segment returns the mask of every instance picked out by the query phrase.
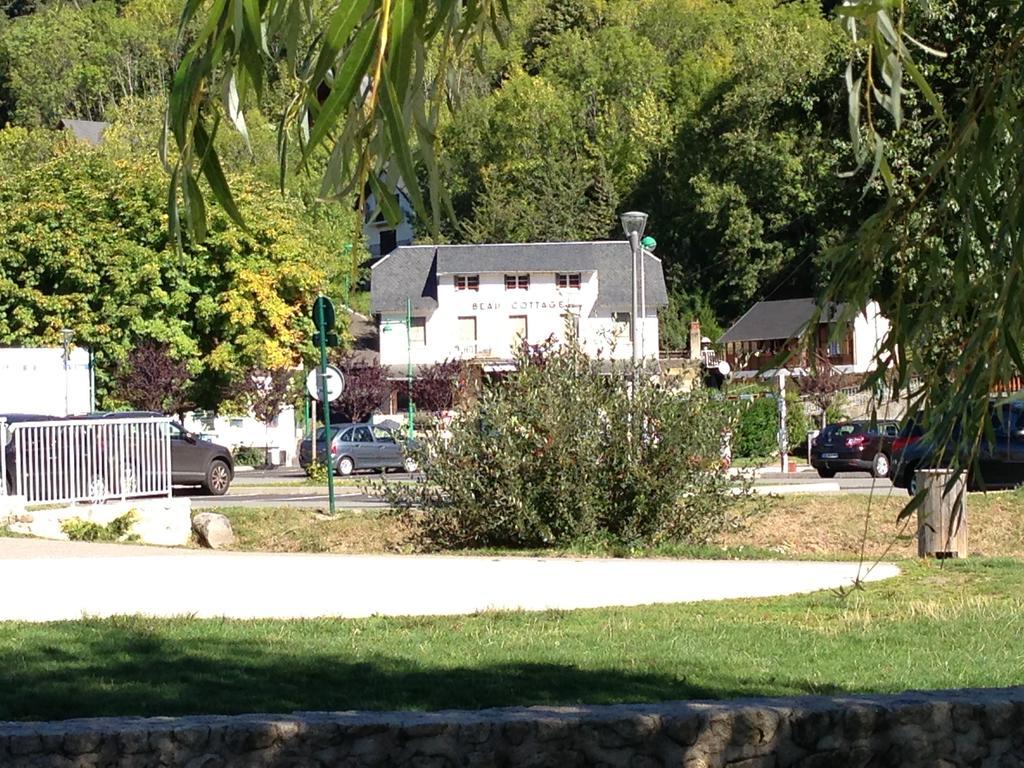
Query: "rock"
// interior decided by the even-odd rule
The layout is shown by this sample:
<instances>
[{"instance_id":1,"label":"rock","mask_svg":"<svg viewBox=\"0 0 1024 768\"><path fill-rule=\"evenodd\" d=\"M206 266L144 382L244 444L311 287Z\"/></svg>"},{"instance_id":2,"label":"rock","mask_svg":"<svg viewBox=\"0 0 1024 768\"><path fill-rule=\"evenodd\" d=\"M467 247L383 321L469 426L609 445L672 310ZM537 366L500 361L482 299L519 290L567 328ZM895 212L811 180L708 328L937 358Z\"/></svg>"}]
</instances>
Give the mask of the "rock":
<instances>
[{"instance_id":1,"label":"rock","mask_svg":"<svg viewBox=\"0 0 1024 768\"><path fill-rule=\"evenodd\" d=\"M195 515L192 520L192 526L201 545L213 549L220 549L235 544L235 537L230 522L226 516L210 512L202 512Z\"/></svg>"}]
</instances>

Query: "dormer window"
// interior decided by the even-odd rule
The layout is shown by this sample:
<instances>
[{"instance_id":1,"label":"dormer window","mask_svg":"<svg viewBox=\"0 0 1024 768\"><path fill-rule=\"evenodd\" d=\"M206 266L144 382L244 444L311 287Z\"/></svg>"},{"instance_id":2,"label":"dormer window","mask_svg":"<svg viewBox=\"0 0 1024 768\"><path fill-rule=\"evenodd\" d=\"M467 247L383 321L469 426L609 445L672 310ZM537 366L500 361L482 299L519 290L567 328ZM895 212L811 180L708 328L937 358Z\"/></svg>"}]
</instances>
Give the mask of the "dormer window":
<instances>
[{"instance_id":1,"label":"dormer window","mask_svg":"<svg viewBox=\"0 0 1024 768\"><path fill-rule=\"evenodd\" d=\"M581 286L581 273L556 273L556 284L558 288L564 288L579 289Z\"/></svg>"},{"instance_id":2,"label":"dormer window","mask_svg":"<svg viewBox=\"0 0 1024 768\"><path fill-rule=\"evenodd\" d=\"M479 291L479 275L456 275L454 278L454 286L456 290L466 290Z\"/></svg>"},{"instance_id":3,"label":"dormer window","mask_svg":"<svg viewBox=\"0 0 1024 768\"><path fill-rule=\"evenodd\" d=\"M530 274L505 274L505 290L525 290L529 289L530 281Z\"/></svg>"}]
</instances>

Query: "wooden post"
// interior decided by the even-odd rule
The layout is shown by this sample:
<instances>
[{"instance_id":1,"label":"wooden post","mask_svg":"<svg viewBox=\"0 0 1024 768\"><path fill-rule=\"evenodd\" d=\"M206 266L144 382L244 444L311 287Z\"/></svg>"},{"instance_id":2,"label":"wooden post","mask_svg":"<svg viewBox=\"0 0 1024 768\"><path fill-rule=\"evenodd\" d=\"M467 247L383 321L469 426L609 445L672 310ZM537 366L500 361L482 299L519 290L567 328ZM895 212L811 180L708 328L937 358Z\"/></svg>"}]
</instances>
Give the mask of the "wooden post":
<instances>
[{"instance_id":1,"label":"wooden post","mask_svg":"<svg viewBox=\"0 0 1024 768\"><path fill-rule=\"evenodd\" d=\"M918 513L918 553L920 557L933 556L940 559L953 557L962 558L967 556L967 535L966 476L961 474L947 493L945 487L954 474L950 469L925 469L916 471L917 487L926 494Z\"/></svg>"}]
</instances>

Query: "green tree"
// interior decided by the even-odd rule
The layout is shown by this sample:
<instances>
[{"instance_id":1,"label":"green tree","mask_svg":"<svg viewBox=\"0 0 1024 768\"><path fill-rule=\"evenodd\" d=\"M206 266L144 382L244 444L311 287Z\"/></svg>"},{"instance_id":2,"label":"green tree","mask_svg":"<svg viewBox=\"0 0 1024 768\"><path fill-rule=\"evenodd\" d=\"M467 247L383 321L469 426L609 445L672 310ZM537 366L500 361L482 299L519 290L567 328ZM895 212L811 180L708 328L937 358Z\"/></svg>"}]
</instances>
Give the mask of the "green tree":
<instances>
[{"instance_id":1,"label":"green tree","mask_svg":"<svg viewBox=\"0 0 1024 768\"><path fill-rule=\"evenodd\" d=\"M172 359L188 361L196 405L216 409L249 369L291 367L309 353L309 306L318 289L325 288L327 262L340 258L337 243L329 246L298 202L247 176L235 176L236 200L254 218L248 230L239 230L218 208L211 208L207 238L200 245L187 240L179 250L168 235L166 216L166 178L154 160L121 158L113 148L92 149L67 139L56 141L47 160L19 164L16 155L23 146L38 148L24 129L0 130L0 166L9 171L0 193L0 344L31 346L58 342L60 327L73 328L80 343L94 350L101 403L111 394L112 376L142 337L167 345Z\"/></svg>"},{"instance_id":2,"label":"green tree","mask_svg":"<svg viewBox=\"0 0 1024 768\"><path fill-rule=\"evenodd\" d=\"M173 0L136 0L120 5L111 0L99 0L79 8L74 5L51 4L32 14L19 17L7 24L0 39L0 97L10 122L22 125L55 127L62 118L104 120L109 109L126 97L160 93L167 87L177 53L174 23L178 10Z\"/></svg>"},{"instance_id":3,"label":"green tree","mask_svg":"<svg viewBox=\"0 0 1024 768\"><path fill-rule=\"evenodd\" d=\"M217 155L217 127L223 118L247 135L245 112L268 93L268 71L282 69L293 96L280 119L281 164L284 177L290 140L296 140L301 148L300 166L306 167L324 151L328 155L321 194L361 199L367 184L374 189L391 221L400 216L394 201L394 185L402 178L418 211L425 214L428 209L416 181L418 160L432 181L430 206L435 216L440 213L438 168L434 152L434 132L448 88L447 65L473 36L490 28L501 34L506 5L502 0L465 0L455 3L444 0L361 0L335 5L327 13L312 13L306 0L274 0L250 6L214 4L201 19L199 0L188 0L180 20L180 38L192 37L174 78L167 114L171 139L178 156L167 159L173 164L172 187L180 189L191 230L202 235L204 196L195 178L202 174L222 207L238 222L243 221ZM178 223L178 206L171 204L171 225ZM419 140L411 143L410 126Z\"/></svg>"},{"instance_id":4,"label":"green tree","mask_svg":"<svg viewBox=\"0 0 1024 768\"><path fill-rule=\"evenodd\" d=\"M858 184L839 177L844 155L838 139L842 103L835 75L843 49L834 29L822 18L817 6L804 3L777 4L750 0L736 3L685 3L648 11L653 34L679 56L673 71L677 129L673 142L634 197L638 206L650 211L662 252L670 263L682 266L671 286L677 291L704 294L721 318L735 318L761 297L811 295L817 292L816 257L824 246L840 241L849 229L860 191Z\"/></svg>"}]
</instances>

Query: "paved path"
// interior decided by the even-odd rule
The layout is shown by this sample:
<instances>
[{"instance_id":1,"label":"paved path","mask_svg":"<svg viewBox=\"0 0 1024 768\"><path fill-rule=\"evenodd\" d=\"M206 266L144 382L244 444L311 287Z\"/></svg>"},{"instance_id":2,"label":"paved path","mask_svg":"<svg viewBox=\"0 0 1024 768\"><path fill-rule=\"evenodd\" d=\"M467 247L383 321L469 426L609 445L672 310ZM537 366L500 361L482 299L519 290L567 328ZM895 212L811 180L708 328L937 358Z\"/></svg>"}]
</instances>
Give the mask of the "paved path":
<instances>
[{"instance_id":1,"label":"paved path","mask_svg":"<svg viewBox=\"0 0 1024 768\"><path fill-rule=\"evenodd\" d=\"M45 621L120 614L241 618L466 614L489 609L537 610L667 603L799 593L851 585L859 570L856 563L720 561L700 561L444 556L370 556L230 553L122 545L87 544L0 538L0 620ZM895 565L882 564L860 577L868 581L898 575Z\"/></svg>"}]
</instances>

